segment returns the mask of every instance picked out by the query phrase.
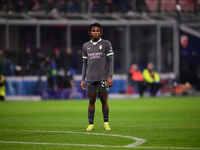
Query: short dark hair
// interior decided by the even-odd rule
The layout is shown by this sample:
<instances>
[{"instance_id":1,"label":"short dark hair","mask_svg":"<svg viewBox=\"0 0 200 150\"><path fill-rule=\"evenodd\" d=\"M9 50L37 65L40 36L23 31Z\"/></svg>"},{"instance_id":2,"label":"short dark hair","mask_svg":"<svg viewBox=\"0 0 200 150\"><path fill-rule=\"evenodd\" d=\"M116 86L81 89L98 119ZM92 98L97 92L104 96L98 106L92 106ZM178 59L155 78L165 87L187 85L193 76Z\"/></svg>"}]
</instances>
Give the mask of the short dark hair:
<instances>
[{"instance_id":1,"label":"short dark hair","mask_svg":"<svg viewBox=\"0 0 200 150\"><path fill-rule=\"evenodd\" d=\"M95 27L99 27L101 32L102 33L103 33L103 29L101 25L102 24L100 24L96 22L94 23L89 26L88 32L91 32L92 28Z\"/></svg>"}]
</instances>

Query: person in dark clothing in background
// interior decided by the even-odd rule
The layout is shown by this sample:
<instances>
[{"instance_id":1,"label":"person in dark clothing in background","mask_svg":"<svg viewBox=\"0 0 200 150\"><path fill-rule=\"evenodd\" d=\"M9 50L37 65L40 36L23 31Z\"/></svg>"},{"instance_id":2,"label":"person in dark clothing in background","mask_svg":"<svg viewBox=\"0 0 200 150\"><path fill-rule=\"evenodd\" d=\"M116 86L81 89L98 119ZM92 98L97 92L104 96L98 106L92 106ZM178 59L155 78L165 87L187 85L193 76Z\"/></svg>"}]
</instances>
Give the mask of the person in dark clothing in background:
<instances>
[{"instance_id":1,"label":"person in dark clothing in background","mask_svg":"<svg viewBox=\"0 0 200 150\"><path fill-rule=\"evenodd\" d=\"M73 77L75 73L74 68L73 68L76 61L76 59L75 59L71 48L69 47L67 47L65 51L63 64L64 72L63 84L63 88L73 88L71 89L75 88L74 77Z\"/></svg>"},{"instance_id":2,"label":"person in dark clothing in background","mask_svg":"<svg viewBox=\"0 0 200 150\"><path fill-rule=\"evenodd\" d=\"M7 0L0 0L0 10L5 10L6 8L6 4Z\"/></svg>"},{"instance_id":3,"label":"person in dark clothing in background","mask_svg":"<svg viewBox=\"0 0 200 150\"><path fill-rule=\"evenodd\" d=\"M145 0L137 0L136 3L136 9L138 13L148 12L146 11L148 11Z\"/></svg>"},{"instance_id":4,"label":"person in dark clothing in background","mask_svg":"<svg viewBox=\"0 0 200 150\"><path fill-rule=\"evenodd\" d=\"M53 56L52 57L55 62L57 70L58 71L64 68L64 63L62 63L66 60L64 60L64 56L61 52L59 48L55 48L54 51Z\"/></svg>"},{"instance_id":5,"label":"person in dark clothing in background","mask_svg":"<svg viewBox=\"0 0 200 150\"><path fill-rule=\"evenodd\" d=\"M25 2L25 0L11 0L11 2L14 8L14 11L18 13L21 13L23 9Z\"/></svg>"},{"instance_id":6,"label":"person in dark clothing in background","mask_svg":"<svg viewBox=\"0 0 200 150\"><path fill-rule=\"evenodd\" d=\"M34 68L36 75L41 75L41 66L40 65L45 59L44 53L43 55L41 51L39 48L35 50L33 61L34 60L33 62L35 63L33 63L34 67Z\"/></svg>"},{"instance_id":7,"label":"person in dark clothing in background","mask_svg":"<svg viewBox=\"0 0 200 150\"><path fill-rule=\"evenodd\" d=\"M4 52L1 48L0 50L0 75L6 76L5 75L5 69L6 61L6 57L4 56Z\"/></svg>"},{"instance_id":8,"label":"person in dark clothing in background","mask_svg":"<svg viewBox=\"0 0 200 150\"><path fill-rule=\"evenodd\" d=\"M48 83L49 88L52 89L56 90L57 88L57 81L56 83L57 79L56 81L57 73L56 66L54 62L49 58L51 57L47 55L45 58L45 61L41 63L41 66L42 70L46 75Z\"/></svg>"},{"instance_id":9,"label":"person in dark clothing in background","mask_svg":"<svg viewBox=\"0 0 200 150\"><path fill-rule=\"evenodd\" d=\"M53 53L52 58L54 61L56 66L57 74L57 78L56 76L57 80L57 87L61 89L62 87L63 89L63 83L65 76L65 75L64 60L65 62L64 57L64 56L61 52L59 48L54 48L54 52Z\"/></svg>"},{"instance_id":10,"label":"person in dark clothing in background","mask_svg":"<svg viewBox=\"0 0 200 150\"><path fill-rule=\"evenodd\" d=\"M25 53L23 59L23 63L25 74L29 74L32 75L33 73L33 56L32 56L30 47L27 47L25 51Z\"/></svg>"},{"instance_id":11,"label":"person in dark clothing in background","mask_svg":"<svg viewBox=\"0 0 200 150\"><path fill-rule=\"evenodd\" d=\"M74 56L74 60L77 60L74 62L73 69L74 69L76 74L81 74L82 70L82 61L83 63L82 56L82 50L81 49L77 49L75 55Z\"/></svg>"}]
</instances>

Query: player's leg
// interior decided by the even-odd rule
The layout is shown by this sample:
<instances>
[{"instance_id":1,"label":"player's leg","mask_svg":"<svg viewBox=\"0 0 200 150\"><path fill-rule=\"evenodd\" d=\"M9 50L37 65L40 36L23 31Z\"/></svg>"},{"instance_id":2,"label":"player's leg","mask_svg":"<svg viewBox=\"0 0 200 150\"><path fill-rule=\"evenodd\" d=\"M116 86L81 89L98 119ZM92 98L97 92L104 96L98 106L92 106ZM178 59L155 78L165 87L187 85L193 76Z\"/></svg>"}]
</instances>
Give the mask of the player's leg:
<instances>
[{"instance_id":1,"label":"player's leg","mask_svg":"<svg viewBox=\"0 0 200 150\"><path fill-rule=\"evenodd\" d=\"M95 109L96 95L96 83L94 82L86 82L86 90L89 98L88 113L88 118L89 124L86 130L87 131L93 130L94 128L94 124L93 126L94 120Z\"/></svg>"},{"instance_id":2,"label":"player's leg","mask_svg":"<svg viewBox=\"0 0 200 150\"><path fill-rule=\"evenodd\" d=\"M88 116L89 124L93 124L94 119L95 107L96 97L96 93L93 93L88 95L89 97L89 101L88 112Z\"/></svg>"},{"instance_id":3,"label":"player's leg","mask_svg":"<svg viewBox=\"0 0 200 150\"><path fill-rule=\"evenodd\" d=\"M102 104L102 110L108 110L109 108L107 100L107 93L99 93L100 100Z\"/></svg>"},{"instance_id":4,"label":"player's leg","mask_svg":"<svg viewBox=\"0 0 200 150\"><path fill-rule=\"evenodd\" d=\"M96 93L91 93L93 94L88 94L89 98L88 113L88 118L89 124L86 130L87 131L95 130L94 129L94 119L95 107L96 97Z\"/></svg>"},{"instance_id":5,"label":"player's leg","mask_svg":"<svg viewBox=\"0 0 200 150\"><path fill-rule=\"evenodd\" d=\"M107 93L99 93L100 100L102 104L102 110L104 121L104 129L107 130L111 130L111 129L108 122L109 122L109 108L107 100Z\"/></svg>"}]
</instances>

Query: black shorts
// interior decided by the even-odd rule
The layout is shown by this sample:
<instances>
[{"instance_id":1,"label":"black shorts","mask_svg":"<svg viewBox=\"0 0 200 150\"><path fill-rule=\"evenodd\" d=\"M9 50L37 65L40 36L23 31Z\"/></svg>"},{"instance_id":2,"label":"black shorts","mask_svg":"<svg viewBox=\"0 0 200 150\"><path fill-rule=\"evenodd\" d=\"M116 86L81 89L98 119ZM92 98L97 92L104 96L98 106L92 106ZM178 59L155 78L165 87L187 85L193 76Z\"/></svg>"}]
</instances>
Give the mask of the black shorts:
<instances>
[{"instance_id":1,"label":"black shorts","mask_svg":"<svg viewBox=\"0 0 200 150\"><path fill-rule=\"evenodd\" d=\"M103 93L108 93L109 89L107 86L107 81L99 81L95 82L91 81L86 81L86 90L87 94L91 94L96 92Z\"/></svg>"}]
</instances>

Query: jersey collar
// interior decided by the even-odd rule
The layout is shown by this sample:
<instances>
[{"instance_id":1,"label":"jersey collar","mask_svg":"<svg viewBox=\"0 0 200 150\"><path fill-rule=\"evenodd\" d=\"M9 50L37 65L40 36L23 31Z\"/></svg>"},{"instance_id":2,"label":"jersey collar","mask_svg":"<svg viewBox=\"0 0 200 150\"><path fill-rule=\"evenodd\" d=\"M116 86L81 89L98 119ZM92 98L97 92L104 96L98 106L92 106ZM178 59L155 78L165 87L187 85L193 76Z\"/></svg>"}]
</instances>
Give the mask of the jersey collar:
<instances>
[{"instance_id":1,"label":"jersey collar","mask_svg":"<svg viewBox=\"0 0 200 150\"><path fill-rule=\"evenodd\" d=\"M100 38L97 42L93 42L91 39L90 42L94 45L95 45L103 39Z\"/></svg>"}]
</instances>

